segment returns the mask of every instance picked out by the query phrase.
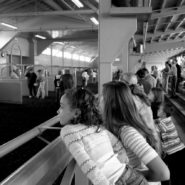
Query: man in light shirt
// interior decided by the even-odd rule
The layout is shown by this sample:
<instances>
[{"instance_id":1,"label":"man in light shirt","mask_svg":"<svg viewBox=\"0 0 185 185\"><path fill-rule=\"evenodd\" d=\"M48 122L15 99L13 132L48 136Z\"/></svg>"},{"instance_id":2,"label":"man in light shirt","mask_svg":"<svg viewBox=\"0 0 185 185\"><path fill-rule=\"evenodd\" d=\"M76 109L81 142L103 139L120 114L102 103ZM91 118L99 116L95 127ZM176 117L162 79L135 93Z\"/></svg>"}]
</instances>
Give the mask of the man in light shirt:
<instances>
[{"instance_id":1,"label":"man in light shirt","mask_svg":"<svg viewBox=\"0 0 185 185\"><path fill-rule=\"evenodd\" d=\"M171 98L175 98L176 96L176 91L177 77L177 71L176 62L177 61L173 60L170 72L169 74L171 75Z\"/></svg>"}]
</instances>

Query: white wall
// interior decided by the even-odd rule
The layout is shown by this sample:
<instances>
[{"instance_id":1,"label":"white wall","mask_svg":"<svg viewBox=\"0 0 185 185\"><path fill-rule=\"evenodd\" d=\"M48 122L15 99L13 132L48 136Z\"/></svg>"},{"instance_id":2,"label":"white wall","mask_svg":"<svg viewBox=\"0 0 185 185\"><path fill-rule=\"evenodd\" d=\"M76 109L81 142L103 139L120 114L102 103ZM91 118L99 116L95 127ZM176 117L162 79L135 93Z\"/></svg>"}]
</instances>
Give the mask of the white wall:
<instances>
[{"instance_id":1,"label":"white wall","mask_svg":"<svg viewBox=\"0 0 185 185\"><path fill-rule=\"evenodd\" d=\"M6 52L7 50L8 55L9 53L10 55L12 50L12 55L16 55L20 56L20 51L21 49L21 55L24 56L28 56L26 57L30 56L30 50L29 41L27 39L21 38L16 38L16 39L11 41L4 49ZM20 49L19 48L20 46Z\"/></svg>"},{"instance_id":2,"label":"white wall","mask_svg":"<svg viewBox=\"0 0 185 185\"><path fill-rule=\"evenodd\" d=\"M64 59L57 57L53 56L51 61L51 56L40 54L42 55L36 56L35 57L35 64L46 65L44 66L52 65L54 66L55 65L67 67L71 66L72 67L88 67L90 63L86 62L79 61L70 59Z\"/></svg>"}]
</instances>

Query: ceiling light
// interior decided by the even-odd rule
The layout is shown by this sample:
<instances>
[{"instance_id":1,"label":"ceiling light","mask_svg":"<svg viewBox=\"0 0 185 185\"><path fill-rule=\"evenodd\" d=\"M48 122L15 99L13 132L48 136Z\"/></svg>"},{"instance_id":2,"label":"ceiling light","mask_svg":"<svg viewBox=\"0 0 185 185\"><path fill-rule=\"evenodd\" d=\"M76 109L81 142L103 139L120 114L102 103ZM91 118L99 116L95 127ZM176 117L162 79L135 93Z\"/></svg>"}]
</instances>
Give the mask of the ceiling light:
<instances>
[{"instance_id":1,"label":"ceiling light","mask_svg":"<svg viewBox=\"0 0 185 185\"><path fill-rule=\"evenodd\" d=\"M94 17L91 17L90 19L95 25L99 25L99 24L98 20Z\"/></svg>"},{"instance_id":2,"label":"ceiling light","mask_svg":"<svg viewBox=\"0 0 185 185\"><path fill-rule=\"evenodd\" d=\"M10 28L15 29L16 29L18 28L14 26L6 23L1 22L3 23L0 24Z\"/></svg>"},{"instance_id":3,"label":"ceiling light","mask_svg":"<svg viewBox=\"0 0 185 185\"><path fill-rule=\"evenodd\" d=\"M72 0L73 3L79 8L83 8L85 6L78 0Z\"/></svg>"},{"instance_id":4,"label":"ceiling light","mask_svg":"<svg viewBox=\"0 0 185 185\"><path fill-rule=\"evenodd\" d=\"M64 44L63 42L56 42L58 41L52 43L57 44L65 45Z\"/></svg>"},{"instance_id":5,"label":"ceiling light","mask_svg":"<svg viewBox=\"0 0 185 185\"><path fill-rule=\"evenodd\" d=\"M42 39L46 39L46 37L39 35L35 35L35 37Z\"/></svg>"},{"instance_id":6,"label":"ceiling light","mask_svg":"<svg viewBox=\"0 0 185 185\"><path fill-rule=\"evenodd\" d=\"M120 60L120 58L116 58L115 61L119 62Z\"/></svg>"}]
</instances>

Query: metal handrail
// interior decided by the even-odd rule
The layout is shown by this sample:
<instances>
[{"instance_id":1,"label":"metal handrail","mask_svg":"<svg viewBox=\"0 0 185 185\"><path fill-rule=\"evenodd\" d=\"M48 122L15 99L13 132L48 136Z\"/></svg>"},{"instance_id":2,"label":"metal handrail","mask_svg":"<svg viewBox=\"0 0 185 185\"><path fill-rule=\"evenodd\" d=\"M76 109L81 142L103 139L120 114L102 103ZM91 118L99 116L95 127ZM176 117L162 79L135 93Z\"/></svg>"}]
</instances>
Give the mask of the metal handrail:
<instances>
[{"instance_id":1,"label":"metal handrail","mask_svg":"<svg viewBox=\"0 0 185 185\"><path fill-rule=\"evenodd\" d=\"M52 126L59 122L59 117L58 115L50 119L36 127L25 133L6 143L0 146L0 158L4 156L17 148L25 143L29 141L35 137L40 134L47 129L48 129L48 127Z\"/></svg>"}]
</instances>

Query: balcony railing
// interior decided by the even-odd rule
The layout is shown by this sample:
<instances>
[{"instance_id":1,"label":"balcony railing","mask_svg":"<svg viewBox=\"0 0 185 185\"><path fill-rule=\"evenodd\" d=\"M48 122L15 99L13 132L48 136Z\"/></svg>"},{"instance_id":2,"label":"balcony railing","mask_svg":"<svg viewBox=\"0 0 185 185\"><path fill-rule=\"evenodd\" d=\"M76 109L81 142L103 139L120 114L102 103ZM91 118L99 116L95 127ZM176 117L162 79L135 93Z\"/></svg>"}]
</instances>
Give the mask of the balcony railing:
<instances>
[{"instance_id":1,"label":"balcony railing","mask_svg":"<svg viewBox=\"0 0 185 185\"><path fill-rule=\"evenodd\" d=\"M60 137L58 137L44 148L15 171L0 183L2 185L51 185L55 183L58 178L62 175L62 180L57 184L64 185L71 185L74 177L75 179L75 185L89 185L90 183L84 175L76 164L75 160L71 156L65 146ZM59 122L59 118L60 117L56 116L49 120L27 132L16 138L1 146L0 147L0 157L2 157L9 153L40 134L47 129L61 129L52 126Z\"/></svg>"}]
</instances>

